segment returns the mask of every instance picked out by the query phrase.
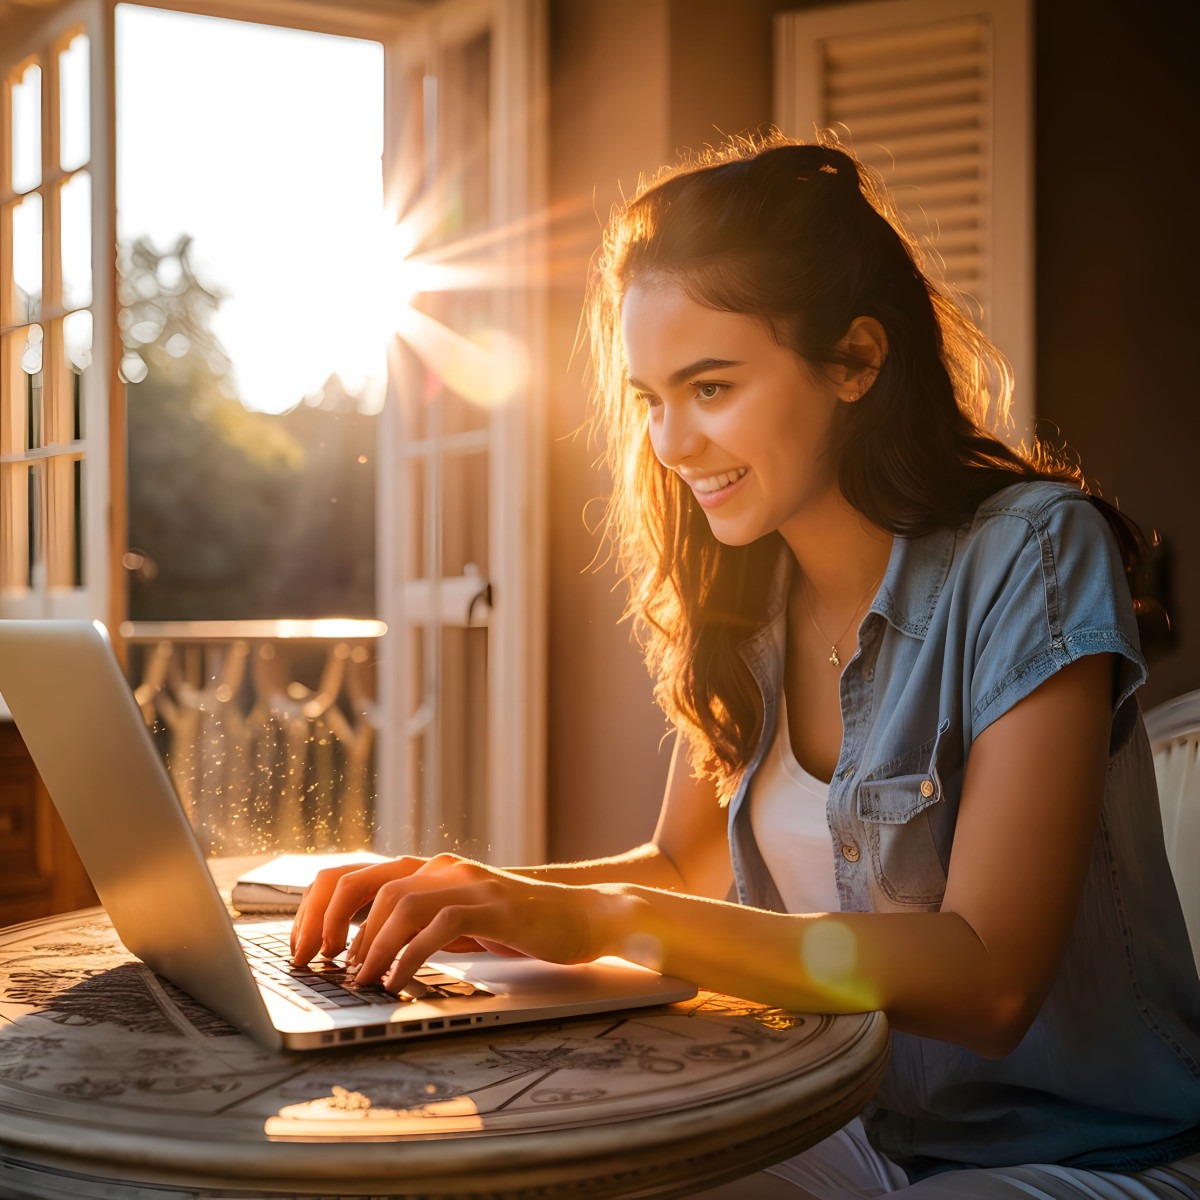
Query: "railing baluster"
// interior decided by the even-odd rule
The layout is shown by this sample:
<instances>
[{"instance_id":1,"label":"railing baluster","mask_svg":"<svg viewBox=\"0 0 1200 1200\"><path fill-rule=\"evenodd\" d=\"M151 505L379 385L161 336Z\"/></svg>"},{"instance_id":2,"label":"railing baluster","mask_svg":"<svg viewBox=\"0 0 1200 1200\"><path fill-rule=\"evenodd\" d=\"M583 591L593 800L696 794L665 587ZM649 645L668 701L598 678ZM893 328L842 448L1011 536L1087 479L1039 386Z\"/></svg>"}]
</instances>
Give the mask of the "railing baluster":
<instances>
[{"instance_id":1,"label":"railing baluster","mask_svg":"<svg viewBox=\"0 0 1200 1200\"><path fill-rule=\"evenodd\" d=\"M324 622L189 622L125 625L122 635L140 648L140 679L133 679L135 697L148 724L165 730L167 766L181 802L207 854L367 847L371 844L374 822L373 753L380 712L374 697L373 642L384 632L380 622L339 622L336 632L323 628ZM300 679L319 667L319 677L312 687Z\"/></svg>"}]
</instances>

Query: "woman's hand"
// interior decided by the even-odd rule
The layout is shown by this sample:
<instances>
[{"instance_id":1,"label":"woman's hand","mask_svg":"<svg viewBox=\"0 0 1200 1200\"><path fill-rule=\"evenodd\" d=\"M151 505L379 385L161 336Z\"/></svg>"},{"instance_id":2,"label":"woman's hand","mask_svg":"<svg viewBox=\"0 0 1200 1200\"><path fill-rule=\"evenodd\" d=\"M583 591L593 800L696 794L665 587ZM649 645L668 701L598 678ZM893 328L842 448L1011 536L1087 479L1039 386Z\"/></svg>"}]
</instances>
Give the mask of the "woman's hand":
<instances>
[{"instance_id":1,"label":"woman's hand","mask_svg":"<svg viewBox=\"0 0 1200 1200\"><path fill-rule=\"evenodd\" d=\"M330 957L343 953L352 915L370 901L370 910L347 954L349 963L358 967L356 982L363 985L381 981L390 990L399 990L430 955L442 950L462 952L481 948L498 953L525 954L560 963L586 962L608 951L596 931L601 927L604 908L615 896L603 887L582 887L539 881L479 864L450 854L430 858L406 857L379 864L330 868L320 872L302 899L292 930L292 953L297 964L309 962L318 950Z\"/></svg>"}]
</instances>

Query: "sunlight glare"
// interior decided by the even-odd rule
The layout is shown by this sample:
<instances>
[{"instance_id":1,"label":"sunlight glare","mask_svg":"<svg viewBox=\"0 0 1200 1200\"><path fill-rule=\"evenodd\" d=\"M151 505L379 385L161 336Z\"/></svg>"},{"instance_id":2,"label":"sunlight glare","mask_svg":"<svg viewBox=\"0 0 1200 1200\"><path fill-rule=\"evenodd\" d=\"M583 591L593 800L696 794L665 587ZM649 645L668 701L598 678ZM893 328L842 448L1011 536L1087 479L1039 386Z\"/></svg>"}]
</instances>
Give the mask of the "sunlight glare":
<instances>
[{"instance_id":1,"label":"sunlight glare","mask_svg":"<svg viewBox=\"0 0 1200 1200\"><path fill-rule=\"evenodd\" d=\"M397 332L423 362L446 386L474 403L488 407L499 406L512 399L529 379L530 368L528 352L518 339L498 328L483 329L468 337L453 330L414 307L409 306L401 312Z\"/></svg>"},{"instance_id":2,"label":"sunlight glare","mask_svg":"<svg viewBox=\"0 0 1200 1200\"><path fill-rule=\"evenodd\" d=\"M843 1002L870 1009L879 1007L873 987L858 974L858 946L856 937L848 925L835 919L829 918L805 923L801 944L802 962L814 986Z\"/></svg>"},{"instance_id":3,"label":"sunlight glare","mask_svg":"<svg viewBox=\"0 0 1200 1200\"><path fill-rule=\"evenodd\" d=\"M497 328L480 328L467 334L455 330L418 308L415 301L423 294L468 290L474 281L469 266L428 261L414 250L422 238L421 220L413 214L397 223L386 221L378 234L379 251L369 257L376 267L371 277L363 280L363 310L370 314L371 335L382 348L396 335L406 342L425 366L449 388L473 403L489 408L509 401L529 382L530 366L528 351L516 338Z\"/></svg>"}]
</instances>

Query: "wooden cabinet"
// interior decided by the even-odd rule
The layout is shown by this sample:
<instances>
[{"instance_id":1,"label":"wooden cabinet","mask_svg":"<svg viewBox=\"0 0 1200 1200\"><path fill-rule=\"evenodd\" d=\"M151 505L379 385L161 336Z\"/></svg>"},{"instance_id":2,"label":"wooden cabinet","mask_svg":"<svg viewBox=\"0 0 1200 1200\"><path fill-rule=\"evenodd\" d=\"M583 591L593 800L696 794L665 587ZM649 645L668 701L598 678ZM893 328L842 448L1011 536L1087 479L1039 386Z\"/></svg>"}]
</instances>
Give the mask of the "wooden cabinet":
<instances>
[{"instance_id":1,"label":"wooden cabinet","mask_svg":"<svg viewBox=\"0 0 1200 1200\"><path fill-rule=\"evenodd\" d=\"M94 890L15 726L9 721L0 721L0 927L96 904Z\"/></svg>"}]
</instances>

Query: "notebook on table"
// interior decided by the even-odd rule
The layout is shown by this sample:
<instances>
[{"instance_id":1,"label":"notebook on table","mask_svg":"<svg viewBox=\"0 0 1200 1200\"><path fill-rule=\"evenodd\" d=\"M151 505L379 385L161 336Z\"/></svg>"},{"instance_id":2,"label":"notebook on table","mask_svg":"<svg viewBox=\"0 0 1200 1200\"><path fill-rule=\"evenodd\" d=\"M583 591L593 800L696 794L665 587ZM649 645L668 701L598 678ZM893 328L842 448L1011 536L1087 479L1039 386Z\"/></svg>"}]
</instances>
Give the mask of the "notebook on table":
<instances>
[{"instance_id":1,"label":"notebook on table","mask_svg":"<svg viewBox=\"0 0 1200 1200\"><path fill-rule=\"evenodd\" d=\"M437 955L428 962L403 996L347 985L341 962L317 963L298 971L287 964L288 921L240 921L235 925L212 879L201 851L102 625L95 621L0 621L0 691L121 941L139 959L266 1047L302 1049L457 1032L491 1026L669 1003L693 997L693 985L614 958L570 967L491 954Z\"/></svg>"}]
</instances>

